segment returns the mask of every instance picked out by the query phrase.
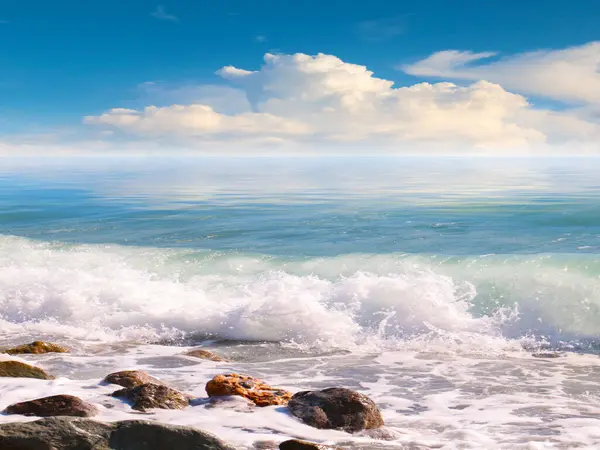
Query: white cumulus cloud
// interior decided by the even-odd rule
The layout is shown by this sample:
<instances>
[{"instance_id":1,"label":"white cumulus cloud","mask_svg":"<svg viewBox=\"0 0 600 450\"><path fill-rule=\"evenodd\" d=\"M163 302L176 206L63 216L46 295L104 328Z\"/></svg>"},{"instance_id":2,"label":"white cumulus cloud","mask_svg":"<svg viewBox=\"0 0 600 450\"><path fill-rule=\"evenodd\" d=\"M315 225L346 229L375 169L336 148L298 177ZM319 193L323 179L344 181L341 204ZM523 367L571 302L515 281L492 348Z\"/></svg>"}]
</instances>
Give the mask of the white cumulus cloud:
<instances>
[{"instance_id":1,"label":"white cumulus cloud","mask_svg":"<svg viewBox=\"0 0 600 450\"><path fill-rule=\"evenodd\" d=\"M112 109L100 115L85 117L84 123L145 139L172 139L190 146L214 145L219 142L239 143L248 142L292 145L296 148L313 148L317 145L336 147L362 146L363 151L375 151L379 148L394 152L434 150L474 151L527 151L543 147L586 143L588 151L600 138L600 125L588 109L557 112L533 107L524 95L508 91L491 77L474 76L472 85L460 86L449 82L423 83L397 88L393 82L377 77L364 66L345 62L332 55L319 54L314 56L304 54L284 55L266 54L262 65L257 71L228 66L216 72L233 86L226 93L232 99L232 88L248 101L238 102L243 111L219 108L218 95L210 96L203 92L204 103L198 102L146 107L141 109ZM492 54L441 53L429 58L434 64L422 65L420 71L429 66L429 75L436 73L431 67L447 69L488 57Z\"/></svg>"},{"instance_id":2,"label":"white cumulus cloud","mask_svg":"<svg viewBox=\"0 0 600 450\"><path fill-rule=\"evenodd\" d=\"M412 64L399 67L403 71L416 76L437 77L448 79L475 80L483 79L500 84L509 90L569 102L600 104L600 42L592 42L584 45L555 50L546 50L529 52L491 59L500 56L492 52L474 53L467 51L446 50L435 53L427 58Z\"/></svg>"}]
</instances>

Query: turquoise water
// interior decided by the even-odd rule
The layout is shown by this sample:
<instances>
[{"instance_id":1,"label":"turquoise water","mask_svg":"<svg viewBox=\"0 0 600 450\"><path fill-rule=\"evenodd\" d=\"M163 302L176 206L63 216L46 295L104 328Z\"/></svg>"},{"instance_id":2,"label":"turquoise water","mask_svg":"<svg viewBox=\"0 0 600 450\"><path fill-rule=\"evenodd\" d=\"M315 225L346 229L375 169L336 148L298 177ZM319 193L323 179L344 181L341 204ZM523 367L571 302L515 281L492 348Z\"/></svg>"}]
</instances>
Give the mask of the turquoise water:
<instances>
[{"instance_id":1,"label":"turquoise water","mask_svg":"<svg viewBox=\"0 0 600 450\"><path fill-rule=\"evenodd\" d=\"M500 159L336 158L304 159L146 158L109 157L69 159L0 159L0 347L46 338L72 348L72 354L25 356L58 377L51 381L0 378L0 407L50 394L71 393L99 406L98 420L139 419L128 405L108 395L115 388L98 383L109 372L138 368L202 399L206 382L217 373L234 371L261 377L271 384L294 391L339 386L354 388L370 396L381 409L387 427L379 433L354 435L304 426L280 408L256 408L251 414L242 401L206 409L203 402L182 411L155 410L143 418L197 427L214 433L241 449L254 449L256 441L295 437L357 449L600 449L598 394L600 390L600 159ZM203 344L233 361L219 364L181 355L190 345ZM17 416L0 415L0 421L23 420Z\"/></svg>"},{"instance_id":2,"label":"turquoise water","mask_svg":"<svg viewBox=\"0 0 600 450\"><path fill-rule=\"evenodd\" d=\"M138 324L160 337L159 327L226 338L261 340L302 341L309 345L339 336L348 343L363 342L366 335L380 335L393 342L431 332L477 332L514 339L529 337L555 346L595 351L600 329L600 159L541 159L297 158L115 158L4 160L0 174L0 223L4 317L8 325L53 320L75 328L84 326L90 306L98 308L97 329L122 331ZM315 308L330 316L331 323L296 320L267 331L239 318L243 309L260 324L273 318L267 305L254 305L259 295L284 308ZM230 308L219 321L195 322L188 315L219 303ZM149 314L140 310L161 301L152 293L158 283L174 304L171 313ZM53 263L67 273L65 281L48 269ZM128 305L136 282L139 307ZM112 286L109 295L103 283ZM42 274L35 278L33 268Z\"/></svg>"}]
</instances>

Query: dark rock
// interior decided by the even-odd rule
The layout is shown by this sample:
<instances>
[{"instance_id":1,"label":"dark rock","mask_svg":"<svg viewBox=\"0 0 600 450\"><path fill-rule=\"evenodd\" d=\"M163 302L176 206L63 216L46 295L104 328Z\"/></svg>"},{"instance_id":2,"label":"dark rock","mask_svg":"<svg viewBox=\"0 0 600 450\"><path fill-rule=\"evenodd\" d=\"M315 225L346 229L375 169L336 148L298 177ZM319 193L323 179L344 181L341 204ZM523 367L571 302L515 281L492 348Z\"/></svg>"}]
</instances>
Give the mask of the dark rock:
<instances>
[{"instance_id":1,"label":"dark rock","mask_svg":"<svg viewBox=\"0 0 600 450\"><path fill-rule=\"evenodd\" d=\"M189 405L190 397L176 390L164 385L150 384L145 384L131 388L127 388L114 392L111 396L125 399L132 403L132 409L143 411L154 408L165 409L183 409Z\"/></svg>"},{"instance_id":2,"label":"dark rock","mask_svg":"<svg viewBox=\"0 0 600 450\"><path fill-rule=\"evenodd\" d=\"M70 351L68 349L57 344L40 341L34 341L33 343L21 345L7 350L4 352L12 355L21 354L33 354L56 353L67 353Z\"/></svg>"},{"instance_id":3,"label":"dark rock","mask_svg":"<svg viewBox=\"0 0 600 450\"><path fill-rule=\"evenodd\" d=\"M336 450L337 447L326 446L309 442L297 440L289 440L282 442L279 446L279 450Z\"/></svg>"},{"instance_id":4,"label":"dark rock","mask_svg":"<svg viewBox=\"0 0 600 450\"><path fill-rule=\"evenodd\" d=\"M206 391L209 397L215 397L237 395L245 398L251 401L258 406L283 405L287 404L292 395L290 392L269 386L261 380L250 376L232 373L228 374L217 375L206 384Z\"/></svg>"},{"instance_id":5,"label":"dark rock","mask_svg":"<svg viewBox=\"0 0 600 450\"><path fill-rule=\"evenodd\" d=\"M187 450L235 450L234 447L227 445L212 434L191 428L161 424L145 421L126 421L118 423L115 430L110 436L109 445L112 450L162 450L166 449Z\"/></svg>"},{"instance_id":6,"label":"dark rock","mask_svg":"<svg viewBox=\"0 0 600 450\"><path fill-rule=\"evenodd\" d=\"M128 371L122 371L109 374L103 381L110 384L116 384L126 388L131 388L146 384L152 384L163 385L165 384L156 378L149 375L145 372L140 370L132 370Z\"/></svg>"},{"instance_id":7,"label":"dark rock","mask_svg":"<svg viewBox=\"0 0 600 450\"><path fill-rule=\"evenodd\" d=\"M191 428L174 426L144 421L125 421L112 424L106 424L86 419L79 419L62 417L44 419L33 422L0 424L0 449L5 450L163 450L167 449L188 450L236 450L211 434Z\"/></svg>"},{"instance_id":8,"label":"dark rock","mask_svg":"<svg viewBox=\"0 0 600 450\"><path fill-rule=\"evenodd\" d=\"M17 378L21 377L26 378L34 378L46 380L54 379L54 377L46 373L43 369L36 367L17 361L0 361L0 377L13 377Z\"/></svg>"},{"instance_id":9,"label":"dark rock","mask_svg":"<svg viewBox=\"0 0 600 450\"><path fill-rule=\"evenodd\" d=\"M0 424L0 449L5 450L112 450L108 446L108 440L113 427L109 425L87 419L77 419L66 417L53 417L31 422L9 423Z\"/></svg>"},{"instance_id":10,"label":"dark rock","mask_svg":"<svg viewBox=\"0 0 600 450\"><path fill-rule=\"evenodd\" d=\"M384 423L379 410L373 401L363 394L344 388L330 388L320 391L305 391L294 394L288 406L292 414L311 426L322 429L338 429L353 433L366 429L380 428Z\"/></svg>"},{"instance_id":11,"label":"dark rock","mask_svg":"<svg viewBox=\"0 0 600 450\"><path fill-rule=\"evenodd\" d=\"M216 362L228 362L227 360L214 353L204 349L193 349L183 354L186 356L194 357L196 358L208 360Z\"/></svg>"},{"instance_id":12,"label":"dark rock","mask_svg":"<svg viewBox=\"0 0 600 450\"><path fill-rule=\"evenodd\" d=\"M95 406L82 400L77 397L69 395L57 395L14 404L7 407L4 412L8 414L19 414L29 416L37 416L41 417L58 416L90 417L97 414L98 410Z\"/></svg>"}]
</instances>

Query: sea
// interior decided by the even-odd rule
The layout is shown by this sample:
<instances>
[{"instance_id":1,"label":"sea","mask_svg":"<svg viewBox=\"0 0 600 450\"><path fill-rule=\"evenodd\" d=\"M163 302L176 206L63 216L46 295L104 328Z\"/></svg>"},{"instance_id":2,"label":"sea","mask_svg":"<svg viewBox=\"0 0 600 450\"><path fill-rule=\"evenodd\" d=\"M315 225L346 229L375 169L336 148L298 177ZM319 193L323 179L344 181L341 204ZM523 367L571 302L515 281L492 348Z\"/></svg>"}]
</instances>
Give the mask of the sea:
<instances>
[{"instance_id":1,"label":"sea","mask_svg":"<svg viewBox=\"0 0 600 450\"><path fill-rule=\"evenodd\" d=\"M211 157L117 156L0 158L0 348L42 339L68 346L72 353L22 356L18 359L37 365L58 377L52 381L0 378L0 410L12 403L54 394L73 394L99 406L98 420L146 419L195 427L213 433L240 450L293 438L357 449L599 449L600 441L600 158L346 157ZM386 421L384 429L354 434L308 427L281 407L252 408L240 399L214 406L203 401L206 382L219 373L245 373L292 392L338 386L354 389L374 399ZM108 373L139 368L200 399L186 410L138 412L109 395L116 387L100 383ZM203 346L232 362L212 362L183 355L189 348ZM0 422L31 420L22 416L0 415Z\"/></svg>"}]
</instances>

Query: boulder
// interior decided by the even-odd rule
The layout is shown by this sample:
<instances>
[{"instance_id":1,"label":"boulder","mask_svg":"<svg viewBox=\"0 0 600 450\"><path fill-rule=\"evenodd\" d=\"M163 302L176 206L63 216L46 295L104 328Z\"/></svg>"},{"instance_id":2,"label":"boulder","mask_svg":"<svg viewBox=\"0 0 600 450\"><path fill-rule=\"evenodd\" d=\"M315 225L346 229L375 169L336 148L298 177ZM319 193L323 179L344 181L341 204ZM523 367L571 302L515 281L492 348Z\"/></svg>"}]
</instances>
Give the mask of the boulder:
<instances>
[{"instance_id":1,"label":"boulder","mask_svg":"<svg viewBox=\"0 0 600 450\"><path fill-rule=\"evenodd\" d=\"M80 419L64 417L42 419L34 422L0 424L0 449L5 450L162 450L171 448L181 450L236 450L211 434L196 429L144 421L125 421L107 424L87 419Z\"/></svg>"},{"instance_id":2,"label":"boulder","mask_svg":"<svg viewBox=\"0 0 600 450\"><path fill-rule=\"evenodd\" d=\"M54 379L54 377L46 373L43 369L17 361L7 360L9 361L0 361L0 377L29 378L48 380Z\"/></svg>"},{"instance_id":3,"label":"boulder","mask_svg":"<svg viewBox=\"0 0 600 450\"><path fill-rule=\"evenodd\" d=\"M352 433L367 429L380 428L384 423L381 414L374 402L366 396L357 392L343 388L331 388L320 391L306 391L295 393L289 402L288 407L292 414L300 419L305 423L316 428L325 429L337 429Z\"/></svg>"},{"instance_id":4,"label":"boulder","mask_svg":"<svg viewBox=\"0 0 600 450\"><path fill-rule=\"evenodd\" d=\"M183 354L186 356L194 357L196 358L208 360L216 362L227 362L229 361L209 351L204 349L199 348L197 349L193 349Z\"/></svg>"},{"instance_id":5,"label":"boulder","mask_svg":"<svg viewBox=\"0 0 600 450\"><path fill-rule=\"evenodd\" d=\"M323 445L313 443L299 440L288 440L280 443L279 448L281 450L336 450L338 447L334 447Z\"/></svg>"},{"instance_id":6,"label":"boulder","mask_svg":"<svg viewBox=\"0 0 600 450\"><path fill-rule=\"evenodd\" d=\"M109 374L102 382L119 385L126 388L131 388L146 384L152 384L163 385L165 384L156 378L149 375L145 372L140 370L131 370L127 371L122 371Z\"/></svg>"},{"instance_id":7,"label":"boulder","mask_svg":"<svg viewBox=\"0 0 600 450\"><path fill-rule=\"evenodd\" d=\"M56 353L67 353L70 351L68 349L57 344L40 341L35 341L28 344L21 345L7 350L4 352L12 355L23 354L33 354Z\"/></svg>"},{"instance_id":8,"label":"boulder","mask_svg":"<svg viewBox=\"0 0 600 450\"><path fill-rule=\"evenodd\" d=\"M186 450L235 450L234 447L229 446L212 434L191 428L185 427L168 425L145 421L125 421L117 424L116 428L111 435L109 441L109 448L117 450L160 450L169 449Z\"/></svg>"},{"instance_id":9,"label":"boulder","mask_svg":"<svg viewBox=\"0 0 600 450\"><path fill-rule=\"evenodd\" d=\"M4 412L7 414L19 414L29 416L38 416L42 417L57 416L65 416L88 417L96 415L98 411L95 406L82 400L77 397L69 395L57 395L14 404L7 407Z\"/></svg>"},{"instance_id":10,"label":"boulder","mask_svg":"<svg viewBox=\"0 0 600 450\"><path fill-rule=\"evenodd\" d=\"M176 390L164 385L160 385L149 383L131 388L127 388L116 391L111 395L114 397L123 398L130 402L133 409L141 411L154 408L163 409L183 409L189 405L190 397Z\"/></svg>"},{"instance_id":11,"label":"boulder","mask_svg":"<svg viewBox=\"0 0 600 450\"><path fill-rule=\"evenodd\" d=\"M251 401L258 406L283 405L287 404L292 395L290 392L269 386L261 380L250 376L232 373L218 375L208 382L206 386L206 391L209 397L214 397L236 395L243 397Z\"/></svg>"},{"instance_id":12,"label":"boulder","mask_svg":"<svg viewBox=\"0 0 600 450\"><path fill-rule=\"evenodd\" d=\"M0 449L5 450L112 450L107 445L113 426L86 419L78 419L67 417L53 417L31 422L0 423Z\"/></svg>"}]
</instances>

